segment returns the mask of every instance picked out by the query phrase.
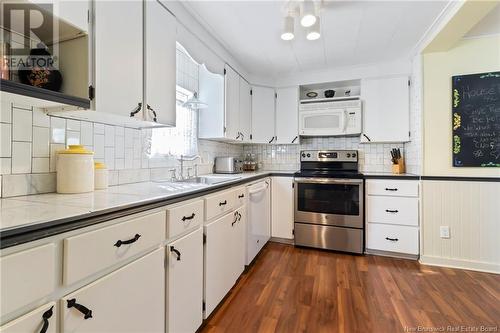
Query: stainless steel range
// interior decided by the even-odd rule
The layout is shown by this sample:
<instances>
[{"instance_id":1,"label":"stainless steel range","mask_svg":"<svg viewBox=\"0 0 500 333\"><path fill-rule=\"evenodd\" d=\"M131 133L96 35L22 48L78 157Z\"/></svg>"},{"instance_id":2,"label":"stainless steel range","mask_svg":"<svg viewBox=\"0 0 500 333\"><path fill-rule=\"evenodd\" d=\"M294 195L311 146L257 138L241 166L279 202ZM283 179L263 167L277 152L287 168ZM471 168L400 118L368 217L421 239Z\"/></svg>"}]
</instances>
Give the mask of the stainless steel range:
<instances>
[{"instance_id":1,"label":"stainless steel range","mask_svg":"<svg viewBox=\"0 0 500 333\"><path fill-rule=\"evenodd\" d=\"M311 247L356 253L363 253L364 245L364 188L363 175L358 172L358 152L354 150L328 150L314 151L309 150L301 152L301 170L294 175L294 192L295 202L294 223L295 245Z\"/></svg>"}]
</instances>

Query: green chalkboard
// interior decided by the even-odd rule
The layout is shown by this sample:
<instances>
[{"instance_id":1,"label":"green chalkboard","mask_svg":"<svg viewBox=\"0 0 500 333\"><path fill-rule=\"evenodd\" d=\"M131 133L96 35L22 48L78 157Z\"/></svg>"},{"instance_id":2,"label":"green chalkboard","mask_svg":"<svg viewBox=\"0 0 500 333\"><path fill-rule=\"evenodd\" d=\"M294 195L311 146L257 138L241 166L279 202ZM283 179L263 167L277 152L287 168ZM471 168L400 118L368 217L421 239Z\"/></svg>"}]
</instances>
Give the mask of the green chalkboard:
<instances>
[{"instance_id":1,"label":"green chalkboard","mask_svg":"<svg viewBox=\"0 0 500 333\"><path fill-rule=\"evenodd\" d=\"M491 72L486 73L452 76L452 137L453 167L500 167L500 72Z\"/></svg>"}]
</instances>

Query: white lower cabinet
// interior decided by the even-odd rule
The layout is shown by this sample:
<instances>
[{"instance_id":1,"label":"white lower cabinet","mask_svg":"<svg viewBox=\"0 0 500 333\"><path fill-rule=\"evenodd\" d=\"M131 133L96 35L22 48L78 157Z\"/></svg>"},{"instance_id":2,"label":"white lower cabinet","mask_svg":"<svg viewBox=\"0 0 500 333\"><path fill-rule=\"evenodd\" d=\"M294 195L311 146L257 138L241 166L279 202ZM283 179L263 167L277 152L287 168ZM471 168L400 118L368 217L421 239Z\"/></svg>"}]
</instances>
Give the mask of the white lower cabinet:
<instances>
[{"instance_id":1,"label":"white lower cabinet","mask_svg":"<svg viewBox=\"0 0 500 333\"><path fill-rule=\"evenodd\" d=\"M240 256L233 247L240 243L244 249L243 241L239 242L242 238L243 228L237 224L243 220L243 214L238 210L229 213L218 219L206 225L204 229L206 237L206 241L204 251L204 292L205 310L204 317L207 318L225 296L237 280L236 271L243 271L243 267L236 263Z\"/></svg>"},{"instance_id":2,"label":"white lower cabinet","mask_svg":"<svg viewBox=\"0 0 500 333\"><path fill-rule=\"evenodd\" d=\"M61 301L61 332L165 332L165 299L164 248L155 251L107 275L65 297Z\"/></svg>"},{"instance_id":3,"label":"white lower cabinet","mask_svg":"<svg viewBox=\"0 0 500 333\"><path fill-rule=\"evenodd\" d=\"M272 213L271 224L271 236L276 238L293 239L294 215L294 208L293 183L293 177L272 177L271 203L272 201L271 208Z\"/></svg>"},{"instance_id":4,"label":"white lower cabinet","mask_svg":"<svg viewBox=\"0 0 500 333\"><path fill-rule=\"evenodd\" d=\"M51 333L55 333L57 325L57 310L53 301L40 307L0 327L0 332L5 333L36 333L40 332Z\"/></svg>"},{"instance_id":5,"label":"white lower cabinet","mask_svg":"<svg viewBox=\"0 0 500 333\"><path fill-rule=\"evenodd\" d=\"M168 333L180 333L195 332L200 326L202 322L203 280L203 231L200 227L199 229L167 245L167 295L166 324Z\"/></svg>"},{"instance_id":6,"label":"white lower cabinet","mask_svg":"<svg viewBox=\"0 0 500 333\"><path fill-rule=\"evenodd\" d=\"M240 275L243 273L245 264L245 239L246 217L246 206L243 206L235 211L235 221L237 222L231 224L232 229L231 232L231 238L227 240L230 242L230 250L229 250L232 255L230 262L232 269L232 276L231 280L236 282Z\"/></svg>"},{"instance_id":7,"label":"white lower cabinet","mask_svg":"<svg viewBox=\"0 0 500 333\"><path fill-rule=\"evenodd\" d=\"M418 194L419 182L416 180L392 180L370 179L366 181L367 194L366 199L366 246L367 252L374 252L378 251L391 252L397 256L402 255L410 255L414 256L419 254L419 199Z\"/></svg>"}]
</instances>

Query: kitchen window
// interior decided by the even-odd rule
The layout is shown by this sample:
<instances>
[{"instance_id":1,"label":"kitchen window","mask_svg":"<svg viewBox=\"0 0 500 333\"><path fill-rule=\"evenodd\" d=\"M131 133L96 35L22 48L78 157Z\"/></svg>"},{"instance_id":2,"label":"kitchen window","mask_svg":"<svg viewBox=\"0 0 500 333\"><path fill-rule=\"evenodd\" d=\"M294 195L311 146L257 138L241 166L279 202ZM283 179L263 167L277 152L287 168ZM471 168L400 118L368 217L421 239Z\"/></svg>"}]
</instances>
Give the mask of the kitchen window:
<instances>
[{"instance_id":1,"label":"kitchen window","mask_svg":"<svg viewBox=\"0 0 500 333\"><path fill-rule=\"evenodd\" d=\"M151 155L154 156L168 155L172 156L189 155L194 155L198 153L197 136L197 111L192 109L183 107L182 104L194 94L190 91L179 86L176 86L176 127L152 129L152 134Z\"/></svg>"}]
</instances>

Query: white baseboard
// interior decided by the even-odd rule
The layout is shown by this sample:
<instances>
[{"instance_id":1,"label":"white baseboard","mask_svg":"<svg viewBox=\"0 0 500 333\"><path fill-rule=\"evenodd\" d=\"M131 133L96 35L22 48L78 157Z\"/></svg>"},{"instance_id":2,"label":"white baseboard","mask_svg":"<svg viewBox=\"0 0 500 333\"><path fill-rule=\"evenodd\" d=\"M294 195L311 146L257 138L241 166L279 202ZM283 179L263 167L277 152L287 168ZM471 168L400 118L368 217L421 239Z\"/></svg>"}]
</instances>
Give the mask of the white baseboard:
<instances>
[{"instance_id":1,"label":"white baseboard","mask_svg":"<svg viewBox=\"0 0 500 333\"><path fill-rule=\"evenodd\" d=\"M459 259L448 258L429 256L421 255L419 261L422 264L435 266L439 266L471 270L483 272L500 274L500 264L484 262L475 261Z\"/></svg>"}]
</instances>

